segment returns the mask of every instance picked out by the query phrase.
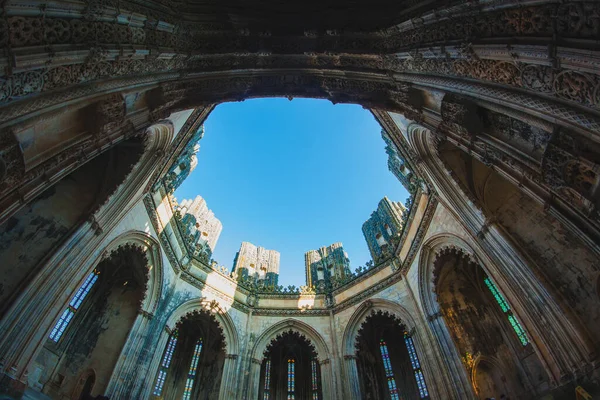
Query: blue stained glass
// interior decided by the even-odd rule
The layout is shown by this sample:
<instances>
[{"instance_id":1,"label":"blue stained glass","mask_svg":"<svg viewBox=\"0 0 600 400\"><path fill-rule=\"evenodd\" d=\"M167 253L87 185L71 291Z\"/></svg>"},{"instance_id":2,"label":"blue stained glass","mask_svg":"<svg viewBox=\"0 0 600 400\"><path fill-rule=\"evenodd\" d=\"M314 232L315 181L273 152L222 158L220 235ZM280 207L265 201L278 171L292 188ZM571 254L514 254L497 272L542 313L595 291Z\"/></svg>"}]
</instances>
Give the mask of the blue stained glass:
<instances>
[{"instance_id":1,"label":"blue stained glass","mask_svg":"<svg viewBox=\"0 0 600 400\"><path fill-rule=\"evenodd\" d=\"M399 400L399 395L390 361L388 349L384 340L380 340L380 349L381 353L388 385L388 389L390 393L391 400Z\"/></svg>"},{"instance_id":2,"label":"blue stained glass","mask_svg":"<svg viewBox=\"0 0 600 400\"><path fill-rule=\"evenodd\" d=\"M154 395L160 396L166 379L168 369L170 365L172 358L177 342L178 331L175 331L170 337L166 348L164 353L156 383L154 390Z\"/></svg>"},{"instance_id":3,"label":"blue stained glass","mask_svg":"<svg viewBox=\"0 0 600 400\"><path fill-rule=\"evenodd\" d=\"M419 390L420 398L428 398L428 391L420 365L416 352L412 338L405 332L404 338L405 342L409 355L415 378Z\"/></svg>"},{"instance_id":4,"label":"blue stained glass","mask_svg":"<svg viewBox=\"0 0 600 400\"><path fill-rule=\"evenodd\" d=\"M93 271L85 280L71 300L67 309L63 313L53 328L48 339L58 342L63 334L69 323L94 284L98 278L96 270Z\"/></svg>"},{"instance_id":5,"label":"blue stained glass","mask_svg":"<svg viewBox=\"0 0 600 400\"><path fill-rule=\"evenodd\" d=\"M270 377L271 361L267 359L265 366L265 374L264 393L263 400L269 400L270 392Z\"/></svg>"},{"instance_id":6,"label":"blue stained glass","mask_svg":"<svg viewBox=\"0 0 600 400\"><path fill-rule=\"evenodd\" d=\"M295 398L295 360L293 359L288 359L288 382L287 399L290 400L294 400Z\"/></svg>"},{"instance_id":7,"label":"blue stained glass","mask_svg":"<svg viewBox=\"0 0 600 400\"><path fill-rule=\"evenodd\" d=\"M158 375L157 380L154 391L154 395L159 396L162 392L162 388L163 388L166 377L166 371L162 370L160 370Z\"/></svg>"},{"instance_id":8,"label":"blue stained glass","mask_svg":"<svg viewBox=\"0 0 600 400\"><path fill-rule=\"evenodd\" d=\"M318 367L317 362L314 358L311 362L311 370L312 392L312 396L313 400L319 400L318 386L318 382L317 367Z\"/></svg>"},{"instance_id":9,"label":"blue stained glass","mask_svg":"<svg viewBox=\"0 0 600 400\"><path fill-rule=\"evenodd\" d=\"M202 339L199 339L195 347L194 352L190 366L182 399L185 400L190 400L194 382L198 363L199 359L202 349Z\"/></svg>"},{"instance_id":10,"label":"blue stained glass","mask_svg":"<svg viewBox=\"0 0 600 400\"><path fill-rule=\"evenodd\" d=\"M86 279L86 280L78 290L76 294L72 299L69 305L77 310L89 292L91 288L98 278L98 277L95 273L91 273Z\"/></svg>"},{"instance_id":11,"label":"blue stained glass","mask_svg":"<svg viewBox=\"0 0 600 400\"><path fill-rule=\"evenodd\" d=\"M484 281L486 285L505 314L508 320L523 346L526 346L529 342L526 332L513 314L508 304L489 277L485 277Z\"/></svg>"}]
</instances>

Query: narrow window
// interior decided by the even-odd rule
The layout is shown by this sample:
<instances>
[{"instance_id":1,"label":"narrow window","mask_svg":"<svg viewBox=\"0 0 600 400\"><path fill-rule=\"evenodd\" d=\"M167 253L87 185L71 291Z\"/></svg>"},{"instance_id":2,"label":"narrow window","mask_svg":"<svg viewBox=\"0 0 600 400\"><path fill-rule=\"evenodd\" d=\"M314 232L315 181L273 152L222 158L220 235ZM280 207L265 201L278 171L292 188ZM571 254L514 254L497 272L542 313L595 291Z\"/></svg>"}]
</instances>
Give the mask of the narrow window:
<instances>
[{"instance_id":1,"label":"narrow window","mask_svg":"<svg viewBox=\"0 0 600 400\"><path fill-rule=\"evenodd\" d=\"M196 374L200 355L202 350L202 339L199 339L196 344L195 347L186 382L182 399L185 400L190 400Z\"/></svg>"},{"instance_id":2,"label":"narrow window","mask_svg":"<svg viewBox=\"0 0 600 400\"><path fill-rule=\"evenodd\" d=\"M288 381L287 400L294 400L295 398L295 360L293 359L288 359Z\"/></svg>"},{"instance_id":3,"label":"narrow window","mask_svg":"<svg viewBox=\"0 0 600 400\"><path fill-rule=\"evenodd\" d=\"M98 278L99 272L95 269L86 279L70 302L68 307L63 313L49 335L49 339L57 343L59 341L68 325L79 308L83 301Z\"/></svg>"},{"instance_id":4,"label":"narrow window","mask_svg":"<svg viewBox=\"0 0 600 400\"><path fill-rule=\"evenodd\" d=\"M266 360L265 367L265 376L264 389L264 393L263 400L269 400L270 392L270 374L271 362L270 360Z\"/></svg>"},{"instance_id":5,"label":"narrow window","mask_svg":"<svg viewBox=\"0 0 600 400\"><path fill-rule=\"evenodd\" d=\"M315 400L319 400L318 387L318 378L317 371L318 365L316 360L312 358L311 365L311 371L312 393L312 399Z\"/></svg>"},{"instance_id":6,"label":"narrow window","mask_svg":"<svg viewBox=\"0 0 600 400\"><path fill-rule=\"evenodd\" d=\"M156 384L154 390L154 395L159 396L161 395L167 374L177 342L178 331L174 331L170 337L161 362L157 379Z\"/></svg>"},{"instance_id":7,"label":"narrow window","mask_svg":"<svg viewBox=\"0 0 600 400\"><path fill-rule=\"evenodd\" d=\"M484 281L486 285L491 292L497 302L517 335L522 345L526 346L529 342L526 332L513 314L508 304L489 277L485 277Z\"/></svg>"},{"instance_id":8,"label":"narrow window","mask_svg":"<svg viewBox=\"0 0 600 400\"><path fill-rule=\"evenodd\" d=\"M406 346L408 351L414 374L417 384L419 392L421 398L429 398L428 391L416 352L414 346L412 338L405 332L404 338Z\"/></svg>"},{"instance_id":9,"label":"narrow window","mask_svg":"<svg viewBox=\"0 0 600 400\"><path fill-rule=\"evenodd\" d=\"M387 345L383 339L380 342L380 349L384 366L388 388L390 394L391 400L399 400L399 395L390 361Z\"/></svg>"}]
</instances>

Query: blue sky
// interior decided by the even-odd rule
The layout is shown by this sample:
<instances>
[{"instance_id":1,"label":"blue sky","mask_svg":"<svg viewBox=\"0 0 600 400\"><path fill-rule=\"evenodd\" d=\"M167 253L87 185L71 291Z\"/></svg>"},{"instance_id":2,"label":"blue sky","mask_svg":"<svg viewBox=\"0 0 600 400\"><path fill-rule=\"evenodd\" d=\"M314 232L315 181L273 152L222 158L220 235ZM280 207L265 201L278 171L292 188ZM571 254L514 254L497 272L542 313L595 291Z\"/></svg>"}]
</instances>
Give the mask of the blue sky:
<instances>
[{"instance_id":1,"label":"blue sky","mask_svg":"<svg viewBox=\"0 0 600 400\"><path fill-rule=\"evenodd\" d=\"M393 201L405 201L409 194L388 169L384 143L380 134L381 128L370 112L357 105L333 104L326 100L266 98L220 104L206 120L204 137L200 142L197 167L175 193L178 200L193 198L198 194L205 198L209 207L222 222L223 230L212 257L231 270L235 254L243 241L279 251L281 255L279 285L305 285L304 252L341 241L349 255L352 270L371 259L361 228L363 223L376 208L379 201L386 195Z\"/></svg>"}]
</instances>

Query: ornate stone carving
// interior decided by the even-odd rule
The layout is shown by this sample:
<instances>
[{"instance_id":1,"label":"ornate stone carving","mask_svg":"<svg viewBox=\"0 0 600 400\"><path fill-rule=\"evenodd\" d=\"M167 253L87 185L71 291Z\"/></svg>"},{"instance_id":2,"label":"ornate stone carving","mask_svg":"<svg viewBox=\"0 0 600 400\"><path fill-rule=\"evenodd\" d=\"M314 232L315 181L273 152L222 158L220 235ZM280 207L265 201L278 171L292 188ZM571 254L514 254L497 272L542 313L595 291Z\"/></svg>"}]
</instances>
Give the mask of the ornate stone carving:
<instances>
[{"instance_id":1,"label":"ornate stone carving","mask_svg":"<svg viewBox=\"0 0 600 400\"><path fill-rule=\"evenodd\" d=\"M481 118L479 107L473 101L461 96L450 94L446 94L442 102L441 112L443 121L439 128L441 131L450 130L464 137L469 139L475 136L483 130L483 122Z\"/></svg>"}]
</instances>

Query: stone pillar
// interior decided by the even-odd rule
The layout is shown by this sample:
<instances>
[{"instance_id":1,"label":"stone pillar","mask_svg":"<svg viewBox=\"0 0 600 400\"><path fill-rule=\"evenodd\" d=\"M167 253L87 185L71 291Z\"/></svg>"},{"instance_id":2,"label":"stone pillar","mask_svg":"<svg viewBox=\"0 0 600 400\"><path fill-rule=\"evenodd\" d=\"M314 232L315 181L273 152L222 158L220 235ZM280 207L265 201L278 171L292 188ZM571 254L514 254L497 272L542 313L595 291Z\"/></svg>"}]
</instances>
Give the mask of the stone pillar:
<instances>
[{"instance_id":1,"label":"stone pillar","mask_svg":"<svg viewBox=\"0 0 600 400\"><path fill-rule=\"evenodd\" d=\"M445 372L444 376L447 378L447 382L451 385L445 394L448 399L473 399L475 398L469 378L462 362L460 356L444 323L441 311L438 311L427 317L429 324L430 330L433 334L441 352L442 360L445 366Z\"/></svg>"},{"instance_id":2,"label":"stone pillar","mask_svg":"<svg viewBox=\"0 0 600 400\"><path fill-rule=\"evenodd\" d=\"M153 384L153 377L148 379L149 370L151 359L147 354L154 346L148 346L148 335L152 334L151 324L154 317L151 313L141 310L133 326L112 374L111 379L105 393L111 398L126 398L141 390L144 384ZM162 354L162 349L157 351ZM169 335L165 335L167 339Z\"/></svg>"},{"instance_id":3,"label":"stone pillar","mask_svg":"<svg viewBox=\"0 0 600 400\"><path fill-rule=\"evenodd\" d=\"M248 390L244 399L257 399L259 394L260 373L261 369L262 361L258 359L252 358L250 361L250 365L249 372L250 382Z\"/></svg>"},{"instance_id":4,"label":"stone pillar","mask_svg":"<svg viewBox=\"0 0 600 400\"><path fill-rule=\"evenodd\" d=\"M334 390L333 383L333 372L331 366L330 359L325 359L320 361L319 360L320 365L322 392L323 399L331 399L339 397L332 391Z\"/></svg>"},{"instance_id":5,"label":"stone pillar","mask_svg":"<svg viewBox=\"0 0 600 400\"><path fill-rule=\"evenodd\" d=\"M236 366L238 358L238 355L234 354L227 354L225 358L221 380L219 395L219 399L223 400L235 398L237 392L238 380L235 375L236 371Z\"/></svg>"},{"instance_id":6,"label":"stone pillar","mask_svg":"<svg viewBox=\"0 0 600 400\"><path fill-rule=\"evenodd\" d=\"M359 380L357 364L357 355L344 355L344 368L345 372L344 377L345 385L345 395L347 396L347 400L360 400L361 396Z\"/></svg>"}]
</instances>

